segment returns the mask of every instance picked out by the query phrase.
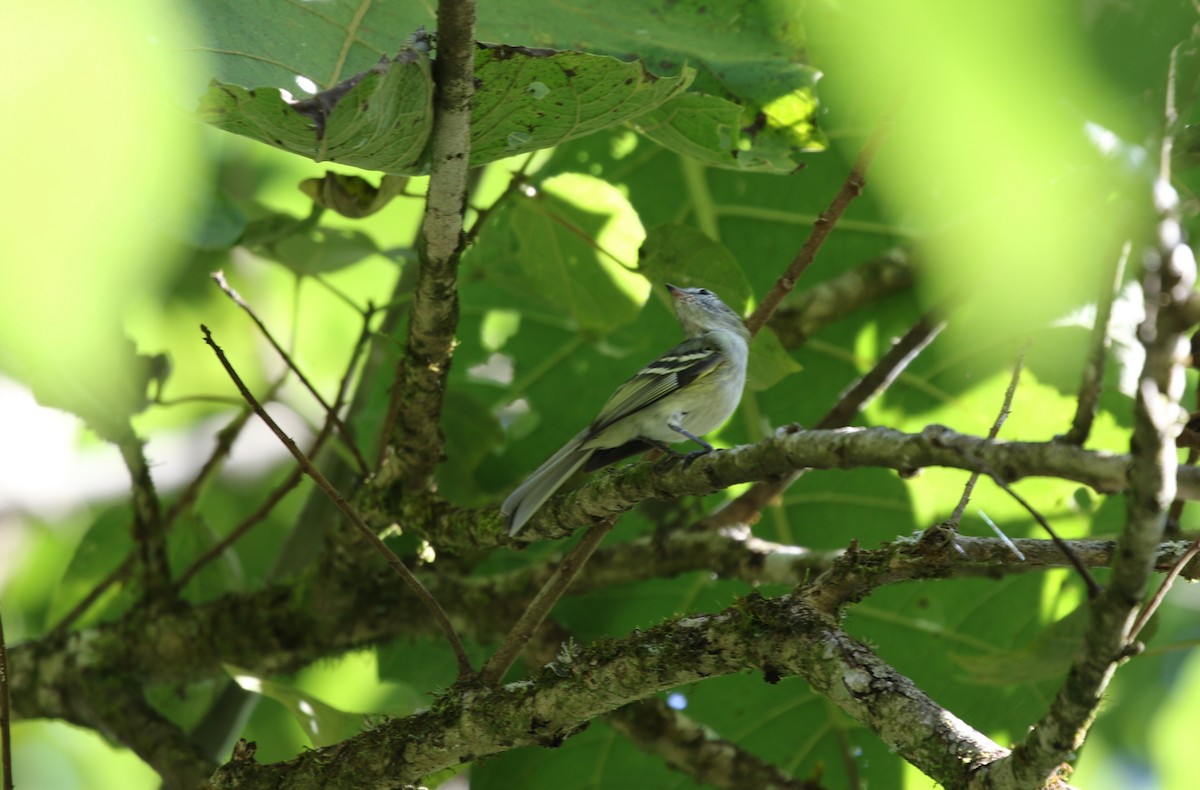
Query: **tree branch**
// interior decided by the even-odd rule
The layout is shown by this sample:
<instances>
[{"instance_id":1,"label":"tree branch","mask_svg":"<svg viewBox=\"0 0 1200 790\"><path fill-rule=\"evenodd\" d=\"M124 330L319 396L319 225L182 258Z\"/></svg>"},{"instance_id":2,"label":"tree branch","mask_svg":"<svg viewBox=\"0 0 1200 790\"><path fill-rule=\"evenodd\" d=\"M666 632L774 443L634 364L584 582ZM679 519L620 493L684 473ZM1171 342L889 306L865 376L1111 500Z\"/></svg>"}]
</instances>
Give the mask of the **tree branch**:
<instances>
[{"instance_id":1,"label":"tree branch","mask_svg":"<svg viewBox=\"0 0 1200 790\"><path fill-rule=\"evenodd\" d=\"M1097 306L1075 412L1070 430L1060 440L1082 446L1090 434L1102 390L1107 357L1111 344L1109 328L1113 304L1122 284L1126 264L1132 247L1131 243L1127 241L1119 255L1115 258L1102 283Z\"/></svg>"},{"instance_id":2,"label":"tree branch","mask_svg":"<svg viewBox=\"0 0 1200 790\"><path fill-rule=\"evenodd\" d=\"M408 323L408 339L393 391L394 414L391 453L385 458L379 486L398 479L409 493L425 487L442 456L444 440L440 427L440 413L453 351L458 318L457 269L463 246L463 230L470 152L470 107L474 90L475 8L474 0L442 0L438 3L437 55L433 70L436 83L430 181L419 243L419 272Z\"/></svg>"},{"instance_id":3,"label":"tree branch","mask_svg":"<svg viewBox=\"0 0 1200 790\"><path fill-rule=\"evenodd\" d=\"M808 237L785 272L778 279L746 321L747 328L753 336L766 324L787 295L793 291L799 278L815 259L822 245L850 203L859 196L866 182L865 175L875 156L891 129L891 109L880 120L875 129L863 146L844 182L826 210L818 216Z\"/></svg>"},{"instance_id":4,"label":"tree branch","mask_svg":"<svg viewBox=\"0 0 1200 790\"><path fill-rule=\"evenodd\" d=\"M875 397L889 387L894 380L923 349L936 338L945 325L930 312L921 317L884 355L868 372L844 392L833 407L818 424L818 428L843 428ZM741 495L704 519L697 525L697 529L713 529L735 524L750 524L756 520L763 509L796 481L806 471L801 468L779 478L757 482Z\"/></svg>"},{"instance_id":5,"label":"tree branch","mask_svg":"<svg viewBox=\"0 0 1200 790\"><path fill-rule=\"evenodd\" d=\"M159 594L167 590L170 583L170 569L167 555L165 529L160 502L151 477L142 441L131 435L119 442L119 449L130 474L132 485L132 502L134 514L133 537L141 562L140 569L143 588L142 593L146 600L159 600Z\"/></svg>"},{"instance_id":6,"label":"tree branch","mask_svg":"<svg viewBox=\"0 0 1200 790\"><path fill-rule=\"evenodd\" d=\"M849 270L793 294L772 316L768 323L785 348L794 348L825 327L892 294L912 288L916 273L909 251L905 248L897 247L872 260L860 264Z\"/></svg>"},{"instance_id":7,"label":"tree branch","mask_svg":"<svg viewBox=\"0 0 1200 790\"><path fill-rule=\"evenodd\" d=\"M770 479L801 469L891 468L909 474L922 467L937 466L997 474L1010 483L1028 477L1054 477L1081 483L1105 494L1126 490L1128 456L1089 451L1057 442L1003 442L962 434L943 426L931 425L918 434L907 434L887 428L850 428L806 431L792 426L761 442L711 453L686 466L673 457L601 473L577 490L551 498L515 540L519 542L563 537L577 527L591 524L620 513L645 500L707 495L736 484ZM1177 471L1181 498L1200 499L1200 472L1190 467ZM498 513L478 536L481 545L507 541ZM459 536L449 534L458 518L435 530L438 544L455 545Z\"/></svg>"},{"instance_id":8,"label":"tree branch","mask_svg":"<svg viewBox=\"0 0 1200 790\"><path fill-rule=\"evenodd\" d=\"M756 668L772 679L797 674L932 778L945 784L964 784L971 772L1008 753L937 704L863 645L837 629L794 594L769 600L753 595L719 614L691 616L577 653L544 669L530 680L495 688L452 690L426 711L384 723L376 729L331 747L308 751L286 762L262 766L245 760L228 764L213 777L212 788L259 788L327 786L400 785L451 766L523 745L557 745L591 719L653 693L708 678Z\"/></svg>"},{"instance_id":9,"label":"tree branch","mask_svg":"<svg viewBox=\"0 0 1200 790\"><path fill-rule=\"evenodd\" d=\"M1135 403L1126 521L1108 588L1090 602L1090 618L1081 649L1048 711L1008 759L995 767L993 776L1001 783L1008 781L1018 787L1033 787L1059 775L1059 768L1082 745L1115 668L1138 649L1129 637L1153 567L1155 550L1163 536L1167 510L1176 496L1178 461L1175 441L1186 416L1179 404L1185 383L1184 366L1189 344L1171 315L1172 306L1187 299L1196 283L1196 265L1190 249L1183 244L1179 223L1179 197L1170 183L1170 152L1177 47L1172 51L1168 80L1168 102L1160 172L1153 186L1154 203L1159 215L1157 245L1146 250L1142 278L1146 317L1137 332L1146 354Z\"/></svg>"},{"instance_id":10,"label":"tree branch","mask_svg":"<svg viewBox=\"0 0 1200 790\"><path fill-rule=\"evenodd\" d=\"M388 563L421 600L442 630L453 651L458 662L459 676L464 677L472 673L472 668L464 648L441 606L403 562L397 557L311 462L293 441L278 425L258 402L236 373L206 327L202 325L206 343L210 346L248 404L290 452L304 471L329 498L355 527L361 535Z\"/></svg>"}]
</instances>

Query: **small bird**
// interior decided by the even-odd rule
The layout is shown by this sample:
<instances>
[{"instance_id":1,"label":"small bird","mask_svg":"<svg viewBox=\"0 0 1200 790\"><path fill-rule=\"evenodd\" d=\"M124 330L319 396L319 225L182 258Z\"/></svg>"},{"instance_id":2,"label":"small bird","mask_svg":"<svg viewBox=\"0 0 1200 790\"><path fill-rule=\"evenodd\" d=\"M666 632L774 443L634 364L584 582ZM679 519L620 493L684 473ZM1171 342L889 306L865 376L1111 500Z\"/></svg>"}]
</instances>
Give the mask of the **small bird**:
<instances>
[{"instance_id":1,"label":"small bird","mask_svg":"<svg viewBox=\"0 0 1200 790\"><path fill-rule=\"evenodd\" d=\"M702 288L680 288L667 284L678 319L688 338L646 366L616 390L601 409L596 419L539 467L505 500L500 509L507 519L510 535L516 535L537 511L577 470L592 471L653 447L672 453L667 444L690 440L704 448L693 455L711 452L714 448L700 437L723 423L739 405L745 383L750 335L739 315L723 303L713 292Z\"/></svg>"}]
</instances>

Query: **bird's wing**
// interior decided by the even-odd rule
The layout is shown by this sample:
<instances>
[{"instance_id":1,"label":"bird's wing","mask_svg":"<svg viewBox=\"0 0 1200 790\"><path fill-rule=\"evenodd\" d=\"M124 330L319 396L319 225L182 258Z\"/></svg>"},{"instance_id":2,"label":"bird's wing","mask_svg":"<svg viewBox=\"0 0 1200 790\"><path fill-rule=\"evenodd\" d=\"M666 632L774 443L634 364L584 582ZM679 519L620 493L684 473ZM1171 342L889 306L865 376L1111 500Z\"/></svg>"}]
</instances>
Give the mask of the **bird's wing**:
<instances>
[{"instance_id":1,"label":"bird's wing","mask_svg":"<svg viewBox=\"0 0 1200 790\"><path fill-rule=\"evenodd\" d=\"M724 358L722 351L705 337L701 336L686 340L647 365L615 391L602 408L599 416L590 427L589 434L594 436L621 419L648 407L712 371Z\"/></svg>"}]
</instances>

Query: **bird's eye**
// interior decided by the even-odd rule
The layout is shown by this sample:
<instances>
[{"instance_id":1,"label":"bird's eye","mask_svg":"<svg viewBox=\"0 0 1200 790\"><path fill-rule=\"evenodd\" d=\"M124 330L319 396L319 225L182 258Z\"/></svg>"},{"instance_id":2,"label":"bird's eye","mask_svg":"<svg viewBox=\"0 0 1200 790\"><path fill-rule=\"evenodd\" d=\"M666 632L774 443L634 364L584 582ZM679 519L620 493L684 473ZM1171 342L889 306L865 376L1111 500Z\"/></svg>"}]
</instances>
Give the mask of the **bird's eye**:
<instances>
[{"instance_id":1,"label":"bird's eye","mask_svg":"<svg viewBox=\"0 0 1200 790\"><path fill-rule=\"evenodd\" d=\"M713 296L712 292L706 289L702 288L698 289L697 293L704 296Z\"/></svg>"}]
</instances>

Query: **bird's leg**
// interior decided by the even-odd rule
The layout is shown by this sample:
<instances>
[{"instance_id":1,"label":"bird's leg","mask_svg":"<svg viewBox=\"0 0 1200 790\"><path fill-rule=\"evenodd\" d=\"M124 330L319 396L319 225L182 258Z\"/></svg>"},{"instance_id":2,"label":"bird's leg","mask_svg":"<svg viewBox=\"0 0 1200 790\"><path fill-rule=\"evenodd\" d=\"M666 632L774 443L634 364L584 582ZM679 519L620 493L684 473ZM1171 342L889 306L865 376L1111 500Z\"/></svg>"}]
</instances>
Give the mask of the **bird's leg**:
<instances>
[{"instance_id":1,"label":"bird's leg","mask_svg":"<svg viewBox=\"0 0 1200 790\"><path fill-rule=\"evenodd\" d=\"M668 423L668 427L700 445L703 449L688 453L683 456L685 465L689 465L698 458L709 453L713 452L714 448L707 442L701 438L689 432L677 424ZM679 453L673 453L679 455Z\"/></svg>"}]
</instances>

